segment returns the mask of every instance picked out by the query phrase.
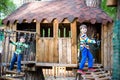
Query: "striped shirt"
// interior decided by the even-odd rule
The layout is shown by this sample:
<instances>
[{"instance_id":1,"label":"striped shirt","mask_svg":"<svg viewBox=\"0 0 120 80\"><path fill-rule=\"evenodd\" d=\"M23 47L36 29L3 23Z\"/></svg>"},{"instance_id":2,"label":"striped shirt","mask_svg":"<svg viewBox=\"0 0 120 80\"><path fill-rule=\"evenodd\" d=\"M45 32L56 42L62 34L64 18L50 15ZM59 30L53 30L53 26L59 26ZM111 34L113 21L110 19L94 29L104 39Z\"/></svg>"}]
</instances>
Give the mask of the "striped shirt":
<instances>
[{"instance_id":1,"label":"striped shirt","mask_svg":"<svg viewBox=\"0 0 120 80\"><path fill-rule=\"evenodd\" d=\"M24 43L20 42L10 42L14 45L16 45L16 49L15 53L18 54L22 54L26 47L27 49L28 47L28 45Z\"/></svg>"},{"instance_id":2,"label":"striped shirt","mask_svg":"<svg viewBox=\"0 0 120 80\"><path fill-rule=\"evenodd\" d=\"M86 34L82 34L80 37L80 45L82 46L87 44L88 43L96 43L95 40L92 40L88 38Z\"/></svg>"}]
</instances>

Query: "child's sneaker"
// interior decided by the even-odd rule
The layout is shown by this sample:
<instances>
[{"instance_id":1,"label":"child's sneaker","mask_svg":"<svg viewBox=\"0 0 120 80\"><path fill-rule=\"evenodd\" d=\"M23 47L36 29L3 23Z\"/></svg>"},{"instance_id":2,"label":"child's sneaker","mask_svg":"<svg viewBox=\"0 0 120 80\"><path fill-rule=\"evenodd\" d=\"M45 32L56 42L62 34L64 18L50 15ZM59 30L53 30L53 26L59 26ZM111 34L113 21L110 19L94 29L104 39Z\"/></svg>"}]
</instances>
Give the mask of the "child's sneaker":
<instances>
[{"instance_id":1,"label":"child's sneaker","mask_svg":"<svg viewBox=\"0 0 120 80\"><path fill-rule=\"evenodd\" d=\"M81 73L83 75L87 74L82 70L77 70L77 73Z\"/></svg>"},{"instance_id":2,"label":"child's sneaker","mask_svg":"<svg viewBox=\"0 0 120 80\"><path fill-rule=\"evenodd\" d=\"M97 69L89 68L88 71L95 72L96 70Z\"/></svg>"}]
</instances>

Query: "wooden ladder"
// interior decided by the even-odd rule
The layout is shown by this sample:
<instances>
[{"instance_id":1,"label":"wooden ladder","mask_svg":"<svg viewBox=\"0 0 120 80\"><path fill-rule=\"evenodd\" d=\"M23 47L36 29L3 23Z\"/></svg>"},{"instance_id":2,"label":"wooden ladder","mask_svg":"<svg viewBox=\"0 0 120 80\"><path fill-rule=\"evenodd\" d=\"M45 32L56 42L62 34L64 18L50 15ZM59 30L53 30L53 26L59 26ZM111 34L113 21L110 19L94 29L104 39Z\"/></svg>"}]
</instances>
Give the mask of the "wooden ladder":
<instances>
[{"instance_id":1,"label":"wooden ladder","mask_svg":"<svg viewBox=\"0 0 120 80\"><path fill-rule=\"evenodd\" d=\"M93 68L97 70L94 72L89 72L87 66L87 64L86 64L84 69L83 70L87 73L84 75L82 75L79 73L76 74L76 80L111 80L111 77L110 72L104 70L103 66L100 64L94 64Z\"/></svg>"}]
</instances>

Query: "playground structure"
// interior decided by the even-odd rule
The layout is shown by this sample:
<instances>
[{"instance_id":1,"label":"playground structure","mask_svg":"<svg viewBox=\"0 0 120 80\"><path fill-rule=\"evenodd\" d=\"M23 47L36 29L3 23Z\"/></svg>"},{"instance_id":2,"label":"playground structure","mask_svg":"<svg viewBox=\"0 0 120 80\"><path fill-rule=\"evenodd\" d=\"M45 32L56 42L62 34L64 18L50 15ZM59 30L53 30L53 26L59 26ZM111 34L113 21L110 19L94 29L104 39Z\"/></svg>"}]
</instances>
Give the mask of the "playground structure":
<instances>
[{"instance_id":1,"label":"playground structure","mask_svg":"<svg viewBox=\"0 0 120 80\"><path fill-rule=\"evenodd\" d=\"M79 26L82 24L86 24L88 27L88 36L91 38L96 38L96 39L101 41L99 48L99 49L95 50L95 46L91 47L91 49L95 58L95 63L98 63L103 65L104 69L106 69L106 71L110 71L112 63L111 64L112 59L111 54L112 56L112 21L107 14L100 9L98 8L94 8L88 7L85 5L83 0L70 0L72 1L66 0L62 0L60 1L37 2L29 3L25 4L18 9L13 13L3 20L3 24L5 24L6 25L4 31L5 39L3 43L4 44L3 49L2 62L3 66L2 70L2 74L13 73L17 73L15 72L9 71L7 70L10 62L11 57L13 54L14 49L15 51L15 47L9 44L9 39L11 39L14 41L18 41L20 36L22 35L26 37L26 43L30 45L30 48L25 51L24 53L24 57L22 63L23 65L23 69L25 80L29 80L30 78L33 80L39 79L40 80L44 80L43 75L44 75L42 70L45 69L49 69L53 70L51 74L53 74L53 76L58 76L60 75L56 75L61 71L56 72L62 68L63 72L72 71L73 69L77 69L78 65L79 49L79 39L78 37L80 32L79 31ZM56 5L56 8L53 6ZM52 10L49 8L53 8ZM65 10L62 9L64 8Z\"/></svg>"}]
</instances>

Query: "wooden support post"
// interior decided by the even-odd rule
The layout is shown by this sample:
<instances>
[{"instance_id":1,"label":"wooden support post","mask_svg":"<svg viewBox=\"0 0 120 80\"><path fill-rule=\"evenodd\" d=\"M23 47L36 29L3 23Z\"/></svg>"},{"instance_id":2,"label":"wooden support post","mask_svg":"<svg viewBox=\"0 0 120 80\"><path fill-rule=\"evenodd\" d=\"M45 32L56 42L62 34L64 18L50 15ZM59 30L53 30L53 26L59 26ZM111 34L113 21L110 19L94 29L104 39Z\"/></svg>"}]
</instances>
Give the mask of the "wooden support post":
<instances>
[{"instance_id":1,"label":"wooden support post","mask_svg":"<svg viewBox=\"0 0 120 80\"><path fill-rule=\"evenodd\" d=\"M107 42L108 42L107 37L107 33L108 35L107 31L107 27L108 26L104 25L104 67L107 67L108 62L107 64L108 55L107 57L108 51L107 53L108 49Z\"/></svg>"},{"instance_id":2,"label":"wooden support post","mask_svg":"<svg viewBox=\"0 0 120 80\"><path fill-rule=\"evenodd\" d=\"M58 29L59 23L57 19L56 18L53 22L53 30L54 34L53 32L54 38L54 50L53 59L54 57L53 61L54 63L58 63L59 61L58 46Z\"/></svg>"},{"instance_id":3,"label":"wooden support post","mask_svg":"<svg viewBox=\"0 0 120 80\"><path fill-rule=\"evenodd\" d=\"M36 62L41 61L42 57L40 58L39 59L40 54L39 43L39 38L41 34L40 33L40 24L37 20L36 22L36 34L37 32L36 39L36 61L38 61Z\"/></svg>"},{"instance_id":4,"label":"wooden support post","mask_svg":"<svg viewBox=\"0 0 120 80\"><path fill-rule=\"evenodd\" d=\"M76 20L72 22L71 25L71 32L72 42L71 46L72 44L72 56L71 54L72 57L72 61L71 59L72 63L73 64L77 64L77 29Z\"/></svg>"}]
</instances>

